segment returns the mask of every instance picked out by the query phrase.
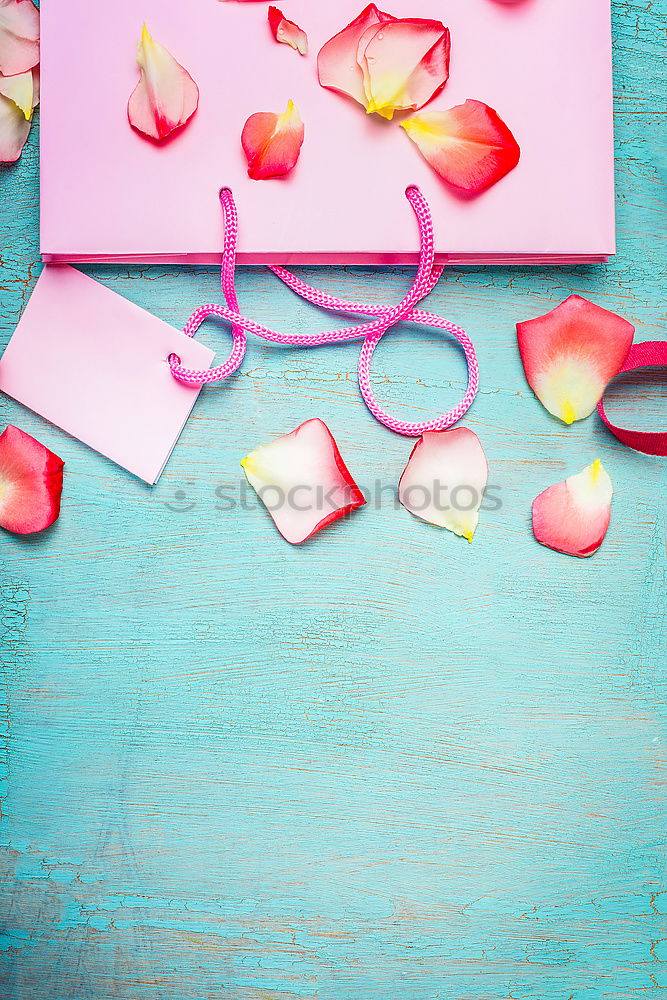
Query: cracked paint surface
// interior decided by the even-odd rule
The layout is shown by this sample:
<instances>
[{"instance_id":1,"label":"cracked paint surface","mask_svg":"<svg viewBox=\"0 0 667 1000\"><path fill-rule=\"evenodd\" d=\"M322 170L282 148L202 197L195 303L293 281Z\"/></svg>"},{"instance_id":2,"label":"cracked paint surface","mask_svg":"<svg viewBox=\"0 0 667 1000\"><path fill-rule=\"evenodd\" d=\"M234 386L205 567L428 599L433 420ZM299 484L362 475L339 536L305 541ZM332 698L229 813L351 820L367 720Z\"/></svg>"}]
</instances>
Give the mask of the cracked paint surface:
<instances>
[{"instance_id":1,"label":"cracked paint surface","mask_svg":"<svg viewBox=\"0 0 667 1000\"><path fill-rule=\"evenodd\" d=\"M619 253L607 268L449 270L428 305L469 329L479 351L484 384L467 422L483 439L502 506L486 513L474 547L456 548L395 509L390 492L304 551L288 550L260 510L227 510L219 487L234 480L239 460L259 439L269 440L315 413L327 419L351 468L395 486L411 446L370 420L358 398L350 348L334 347L305 352L251 343L245 368L227 387L204 391L158 487L146 487L8 399L0 399L1 423L16 422L66 461L62 517L41 542L0 536L0 999L13 1000L655 1000L667 985L667 894L664 877L667 464L623 449L592 419L570 429L551 423L526 386L513 332L517 317L541 314L574 291L628 317L646 339L664 339L664 158L661 63L666 15L650 0L615 0L614 7ZM616 487L612 525L603 549L582 567L538 547L529 533L530 501L590 452L604 460ZM406 419L433 415L458 400L466 369L457 349L428 332L402 329L379 348L373 378L384 403ZM0 346L6 343L40 271L37 247L37 127L20 164L0 172ZM204 269L114 268L100 264L89 273L175 325L219 293L218 276ZM242 270L238 297L252 316L283 329L322 329L322 317L261 271ZM349 298L397 302L410 283L406 271L304 269L305 278ZM664 420L664 392L650 379L612 403L631 419ZM199 335L223 355L228 347L223 329L207 324Z\"/></svg>"}]
</instances>

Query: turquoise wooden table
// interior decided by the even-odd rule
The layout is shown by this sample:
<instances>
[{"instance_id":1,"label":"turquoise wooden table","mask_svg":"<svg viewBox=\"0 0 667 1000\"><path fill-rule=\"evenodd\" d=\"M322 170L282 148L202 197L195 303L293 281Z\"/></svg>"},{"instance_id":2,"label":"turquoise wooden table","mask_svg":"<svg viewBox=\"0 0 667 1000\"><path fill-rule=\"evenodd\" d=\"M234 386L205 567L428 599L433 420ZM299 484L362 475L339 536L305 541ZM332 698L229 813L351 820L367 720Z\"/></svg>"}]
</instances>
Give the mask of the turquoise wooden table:
<instances>
[{"instance_id":1,"label":"turquoise wooden table","mask_svg":"<svg viewBox=\"0 0 667 1000\"><path fill-rule=\"evenodd\" d=\"M638 326L638 340L665 337L664 7L650 0L614 2L618 178L619 254L609 265L571 269L450 270L430 298L430 307L467 327L479 349L484 385L466 421L483 439L500 508L485 512L473 545L416 521L384 491L378 510L369 505L300 549L285 544L262 509L220 499L241 487L240 459L251 449L315 415L329 423L353 472L364 483L396 484L412 445L374 422L358 398L352 345L306 352L253 342L242 372L226 386L205 390L157 488L148 488L7 398L0 401L0 417L31 432L65 459L66 471L62 519L40 539L0 536L2 763L0 997L17 1000L656 1000L667 983L664 748L667 651L665 517L667 462L623 449L594 417L568 429L551 420L524 383L513 323L549 310L573 290L619 312ZM539 491L600 456L616 485L612 526L602 550L589 561L567 559L537 545L529 529L530 502ZM374 379L378 395L399 415L421 419L453 404L461 394L465 367L457 348L432 333L417 329L392 332L378 351ZM20 164L1 173L0 338L6 344L40 270L37 225L37 128ZM218 292L213 271L97 267L89 273L176 326ZM262 271L242 273L238 297L251 315L282 328L321 329L321 317ZM408 272L304 271L319 284L355 296L396 302L409 282ZM610 402L610 413L664 423L665 389L651 381ZM209 325L200 336L225 356L228 335Z\"/></svg>"}]
</instances>

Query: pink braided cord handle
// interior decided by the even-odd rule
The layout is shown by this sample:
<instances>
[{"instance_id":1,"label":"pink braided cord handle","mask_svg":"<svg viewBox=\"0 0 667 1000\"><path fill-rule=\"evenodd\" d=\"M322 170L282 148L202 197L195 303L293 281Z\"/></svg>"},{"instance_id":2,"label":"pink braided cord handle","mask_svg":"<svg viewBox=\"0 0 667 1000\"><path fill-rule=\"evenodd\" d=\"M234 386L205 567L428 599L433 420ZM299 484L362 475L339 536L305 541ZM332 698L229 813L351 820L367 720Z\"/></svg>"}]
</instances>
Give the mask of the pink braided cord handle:
<instances>
[{"instance_id":1,"label":"pink braided cord handle","mask_svg":"<svg viewBox=\"0 0 667 1000\"><path fill-rule=\"evenodd\" d=\"M387 307L346 301L313 288L282 267L271 267L272 271L289 287L304 299L328 311L377 317L371 322L315 334L292 335L273 331L240 314L234 283L238 226L236 208L231 191L224 187L219 194L225 218L225 236L221 277L227 307L215 304L203 305L192 314L183 331L192 337L206 318L213 316L227 321L232 325L233 349L227 361L216 368L200 371L185 368L175 354L168 358L173 376L186 384L197 386L226 378L239 368L246 350L246 332L251 332L271 342L309 347L364 338L359 360L359 384L363 399L371 412L381 423L400 434L414 437L430 430L442 430L452 426L463 416L474 400L479 384L479 369L473 344L461 328L441 318L414 307L434 288L444 268L435 266L433 225L428 204L417 187L409 187L405 192L418 221L420 237L420 258L416 276L408 293L397 306ZM374 350L386 331L403 319L444 330L454 336L463 347L468 366L468 384L465 396L457 406L440 417L423 423L401 421L386 413L376 401L370 385L370 364Z\"/></svg>"}]
</instances>

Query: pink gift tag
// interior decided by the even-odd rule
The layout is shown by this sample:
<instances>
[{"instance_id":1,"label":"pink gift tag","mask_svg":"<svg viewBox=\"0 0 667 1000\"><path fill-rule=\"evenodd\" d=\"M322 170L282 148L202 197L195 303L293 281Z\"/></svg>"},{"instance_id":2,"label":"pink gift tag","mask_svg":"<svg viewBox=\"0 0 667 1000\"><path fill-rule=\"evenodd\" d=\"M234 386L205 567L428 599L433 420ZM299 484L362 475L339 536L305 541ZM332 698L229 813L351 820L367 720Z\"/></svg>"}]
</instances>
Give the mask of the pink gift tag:
<instances>
[{"instance_id":1,"label":"pink gift tag","mask_svg":"<svg viewBox=\"0 0 667 1000\"><path fill-rule=\"evenodd\" d=\"M52 264L45 267L20 321L0 361L0 389L146 482L156 484L201 389L180 384L173 378L166 358L173 352L192 368L209 368L215 353L72 267Z\"/></svg>"}]
</instances>

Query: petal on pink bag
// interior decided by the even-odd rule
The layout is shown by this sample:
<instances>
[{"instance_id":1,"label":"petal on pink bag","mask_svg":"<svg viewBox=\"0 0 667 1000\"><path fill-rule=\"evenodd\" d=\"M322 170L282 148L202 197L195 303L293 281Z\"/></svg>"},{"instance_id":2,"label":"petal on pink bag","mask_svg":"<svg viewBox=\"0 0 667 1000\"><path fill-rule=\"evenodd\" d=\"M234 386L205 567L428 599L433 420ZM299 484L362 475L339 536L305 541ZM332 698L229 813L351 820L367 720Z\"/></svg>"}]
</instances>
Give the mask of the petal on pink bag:
<instances>
[{"instance_id":1,"label":"petal on pink bag","mask_svg":"<svg viewBox=\"0 0 667 1000\"><path fill-rule=\"evenodd\" d=\"M391 120L395 112L421 108L441 91L448 79L451 41L449 31L441 21L415 18L397 18L378 9L371 3L361 14L324 45L318 54L318 72L320 84L324 87L348 95L364 107L367 113L376 113Z\"/></svg>"},{"instance_id":2,"label":"petal on pink bag","mask_svg":"<svg viewBox=\"0 0 667 1000\"><path fill-rule=\"evenodd\" d=\"M137 50L137 63L140 70L140 79L128 101L128 118L132 126L139 132L156 141L162 141L188 122L197 109L199 100L199 90L191 76L163 46L154 40L144 24Z\"/></svg>"},{"instance_id":3,"label":"petal on pink bag","mask_svg":"<svg viewBox=\"0 0 667 1000\"><path fill-rule=\"evenodd\" d=\"M400 122L401 126L439 176L454 187L468 194L477 194L491 187L517 166L520 158L520 148L509 128L492 108L480 101L468 100L463 104L444 111L427 112Z\"/></svg>"},{"instance_id":4,"label":"petal on pink bag","mask_svg":"<svg viewBox=\"0 0 667 1000\"><path fill-rule=\"evenodd\" d=\"M272 33L277 42L288 45L303 56L308 55L308 38L306 32L294 22L286 18L280 9L274 6L269 6L268 13L268 22Z\"/></svg>"},{"instance_id":5,"label":"petal on pink bag","mask_svg":"<svg viewBox=\"0 0 667 1000\"><path fill-rule=\"evenodd\" d=\"M293 169L299 158L305 135L304 124L294 103L290 100L285 111L281 114L260 112L252 115L246 122L241 137L242 146L248 162L248 174L254 181L285 176Z\"/></svg>"}]
</instances>

